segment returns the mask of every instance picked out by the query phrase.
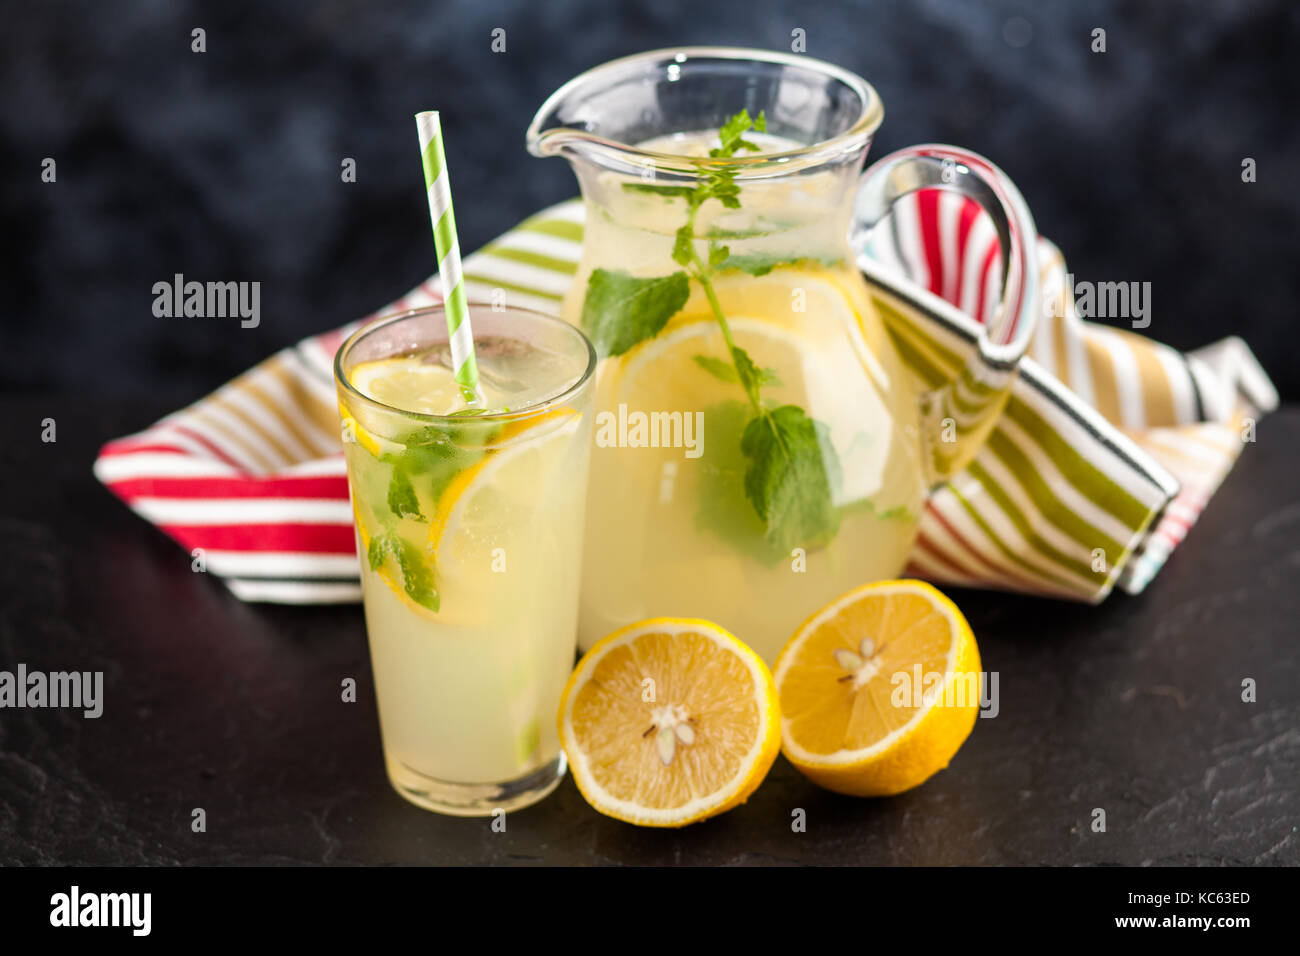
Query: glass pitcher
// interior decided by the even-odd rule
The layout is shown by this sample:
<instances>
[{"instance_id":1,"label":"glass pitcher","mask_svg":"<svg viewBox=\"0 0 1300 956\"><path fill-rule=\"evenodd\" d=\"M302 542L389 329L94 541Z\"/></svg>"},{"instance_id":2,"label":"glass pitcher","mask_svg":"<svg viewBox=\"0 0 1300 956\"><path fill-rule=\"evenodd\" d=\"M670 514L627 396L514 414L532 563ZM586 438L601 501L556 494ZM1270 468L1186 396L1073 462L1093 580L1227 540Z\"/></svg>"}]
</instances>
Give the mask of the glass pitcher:
<instances>
[{"instance_id":1,"label":"glass pitcher","mask_svg":"<svg viewBox=\"0 0 1300 956\"><path fill-rule=\"evenodd\" d=\"M1035 227L1015 187L986 160L951 146L916 146L884 158L858 178L884 109L874 89L855 74L803 56L729 48L688 48L647 53L607 63L571 80L544 103L527 132L530 153L568 158L579 180L586 211L582 258L561 310L565 319L583 328L600 353L578 643L584 649L617 627L651 616L701 617L722 624L771 662L799 625L820 607L858 584L897 576L908 561L927 491L969 463L1003 407L1036 315ZM855 248L899 196L924 188L948 189L974 198L987 210L1000 238L1005 282L1000 310L958 380L927 390L916 385L876 311L855 261Z\"/></svg>"}]
</instances>

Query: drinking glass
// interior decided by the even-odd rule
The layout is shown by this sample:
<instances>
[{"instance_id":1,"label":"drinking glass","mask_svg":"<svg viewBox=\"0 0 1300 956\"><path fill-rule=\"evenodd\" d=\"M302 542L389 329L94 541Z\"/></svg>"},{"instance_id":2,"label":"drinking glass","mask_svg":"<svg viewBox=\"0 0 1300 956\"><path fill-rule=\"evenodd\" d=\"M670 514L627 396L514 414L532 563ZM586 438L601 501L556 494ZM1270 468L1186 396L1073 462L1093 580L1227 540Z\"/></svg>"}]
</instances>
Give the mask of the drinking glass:
<instances>
[{"instance_id":1,"label":"drinking glass","mask_svg":"<svg viewBox=\"0 0 1300 956\"><path fill-rule=\"evenodd\" d=\"M569 324L527 310L469 307L487 410L434 415L375 400L357 384L363 373L369 386L387 374L382 362L418 355L449 364L447 322L441 306L395 315L365 326L344 342L335 359L335 374L360 560L365 613L388 777L400 795L424 808L453 815L476 816L528 806L553 790L566 770L554 720L573 661L591 431L594 351L585 337ZM393 377L386 402L401 383Z\"/></svg>"}]
</instances>

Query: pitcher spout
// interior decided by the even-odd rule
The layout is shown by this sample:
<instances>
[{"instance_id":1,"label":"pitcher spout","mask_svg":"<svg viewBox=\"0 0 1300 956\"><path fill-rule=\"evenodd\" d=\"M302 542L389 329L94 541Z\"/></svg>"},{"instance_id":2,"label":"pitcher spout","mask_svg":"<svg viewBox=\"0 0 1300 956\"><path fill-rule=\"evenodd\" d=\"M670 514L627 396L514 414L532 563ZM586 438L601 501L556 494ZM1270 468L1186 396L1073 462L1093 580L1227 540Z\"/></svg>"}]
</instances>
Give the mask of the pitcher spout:
<instances>
[{"instance_id":1,"label":"pitcher spout","mask_svg":"<svg viewBox=\"0 0 1300 956\"><path fill-rule=\"evenodd\" d=\"M785 175L863 155L884 115L876 90L853 73L805 56L735 48L688 47L649 52L609 62L571 79L548 98L536 114L526 133L527 150L536 157L561 156L625 174L642 175L646 169L671 176L693 177L710 164L727 164L740 178ZM742 108L754 115L764 111L769 131L790 146L758 155L714 160L707 155L683 156L671 151L671 136L719 128ZM653 142L659 145L648 149L640 145Z\"/></svg>"}]
</instances>

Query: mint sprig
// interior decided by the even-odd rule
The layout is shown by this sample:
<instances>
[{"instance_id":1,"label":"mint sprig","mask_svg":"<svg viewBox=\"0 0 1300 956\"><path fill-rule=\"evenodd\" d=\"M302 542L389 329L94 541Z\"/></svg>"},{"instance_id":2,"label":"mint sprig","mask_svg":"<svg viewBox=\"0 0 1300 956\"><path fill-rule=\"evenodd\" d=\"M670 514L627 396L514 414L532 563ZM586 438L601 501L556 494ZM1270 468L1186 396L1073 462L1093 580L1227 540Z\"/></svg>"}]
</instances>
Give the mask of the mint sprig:
<instances>
[{"instance_id":1,"label":"mint sprig","mask_svg":"<svg viewBox=\"0 0 1300 956\"><path fill-rule=\"evenodd\" d=\"M839 529L839 513L833 503L834 486L839 482L838 463L825 425L812 419L797 405L783 405L751 420L743 433L740 449L748 462L744 482L746 496L764 522L766 539L784 554L799 545L815 547L827 544Z\"/></svg>"},{"instance_id":2,"label":"mint sprig","mask_svg":"<svg viewBox=\"0 0 1300 956\"><path fill-rule=\"evenodd\" d=\"M716 264L716 271L739 270L756 277L761 277L771 272L775 267L785 265L799 265L805 263L815 263L826 266L835 265L840 260L817 257L792 257L758 253L754 254L728 255Z\"/></svg>"},{"instance_id":3,"label":"mint sprig","mask_svg":"<svg viewBox=\"0 0 1300 956\"><path fill-rule=\"evenodd\" d=\"M813 420L796 404L767 408L761 390L778 382L772 369L760 368L735 341L712 281L720 271L739 270L753 276L765 275L778 265L800 262L803 257L779 258L766 255L735 255L715 237L704 237L704 255L698 247L697 215L706 202L716 201L729 210L742 208L734 167L700 162L695 186L628 182L623 189L686 202L686 221L676 230L670 257L683 269L663 277L637 277L625 272L597 269L591 274L580 322L602 355L618 355L658 333L688 300L691 280L699 285L722 333L730 363L710 356L693 356L699 367L716 378L741 386L748 404L748 419L740 442L745 463L744 492L762 523L766 543L786 551L801 544L815 546L828 542L839 528L839 514L833 503L839 464L825 425ZM744 136L751 131L766 132L765 113L752 118L746 109L730 117L719 130L719 145L708 152L712 159L732 158L741 150L758 151L759 147Z\"/></svg>"},{"instance_id":4,"label":"mint sprig","mask_svg":"<svg viewBox=\"0 0 1300 956\"><path fill-rule=\"evenodd\" d=\"M429 521L421 502L436 503L453 479L492 452L490 444L504 427L494 421L475 421L476 416L467 416L465 422L455 425L426 425L403 437L404 448L380 454L377 461L363 466L375 476L364 496L371 503L378 531L369 541L366 558L371 570L378 570L390 559L395 563L400 587L413 601L436 613L441 605L434 557L423 543L427 528L420 524L414 533L402 524L405 520ZM386 474L387 495L377 478Z\"/></svg>"},{"instance_id":5,"label":"mint sprig","mask_svg":"<svg viewBox=\"0 0 1300 956\"><path fill-rule=\"evenodd\" d=\"M596 268L591 275L584 300L581 323L600 355L620 355L641 341L655 336L673 315L680 311L689 297L689 282L684 272L649 279L634 277L630 273Z\"/></svg>"},{"instance_id":6,"label":"mint sprig","mask_svg":"<svg viewBox=\"0 0 1300 956\"><path fill-rule=\"evenodd\" d=\"M697 354L692 357L696 364L717 379L730 384L738 384L741 379L736 365L712 356L701 354ZM758 370L759 386L782 384L778 374L775 369L765 367Z\"/></svg>"},{"instance_id":7,"label":"mint sprig","mask_svg":"<svg viewBox=\"0 0 1300 956\"><path fill-rule=\"evenodd\" d=\"M405 462L398 461L393 467L387 495L387 504L390 511L399 517L423 518L409 468Z\"/></svg>"},{"instance_id":8,"label":"mint sprig","mask_svg":"<svg viewBox=\"0 0 1300 956\"><path fill-rule=\"evenodd\" d=\"M413 601L436 613L440 608L440 596L432 566L417 546L394 531L386 531L371 538L367 555L368 564L372 571L378 570L391 555L396 559L403 589Z\"/></svg>"}]
</instances>

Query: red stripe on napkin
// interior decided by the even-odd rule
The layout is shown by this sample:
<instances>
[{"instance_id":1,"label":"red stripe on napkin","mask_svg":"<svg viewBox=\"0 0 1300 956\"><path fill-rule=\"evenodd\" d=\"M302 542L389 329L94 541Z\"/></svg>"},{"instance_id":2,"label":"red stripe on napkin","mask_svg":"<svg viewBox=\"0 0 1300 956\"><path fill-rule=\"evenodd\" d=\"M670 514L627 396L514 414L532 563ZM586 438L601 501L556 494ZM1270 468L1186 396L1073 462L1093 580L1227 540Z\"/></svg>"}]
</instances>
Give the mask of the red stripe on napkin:
<instances>
[{"instance_id":1,"label":"red stripe on napkin","mask_svg":"<svg viewBox=\"0 0 1300 956\"><path fill-rule=\"evenodd\" d=\"M348 499L347 478L341 476L285 476L255 479L231 477L141 477L112 482L109 487L118 496L128 501L142 496L187 499L261 498Z\"/></svg>"},{"instance_id":2,"label":"red stripe on napkin","mask_svg":"<svg viewBox=\"0 0 1300 956\"><path fill-rule=\"evenodd\" d=\"M350 521L348 524L310 524L304 523L225 525L159 525L160 529L186 547L228 551L258 552L304 552L320 554L355 554L355 531Z\"/></svg>"}]
</instances>

